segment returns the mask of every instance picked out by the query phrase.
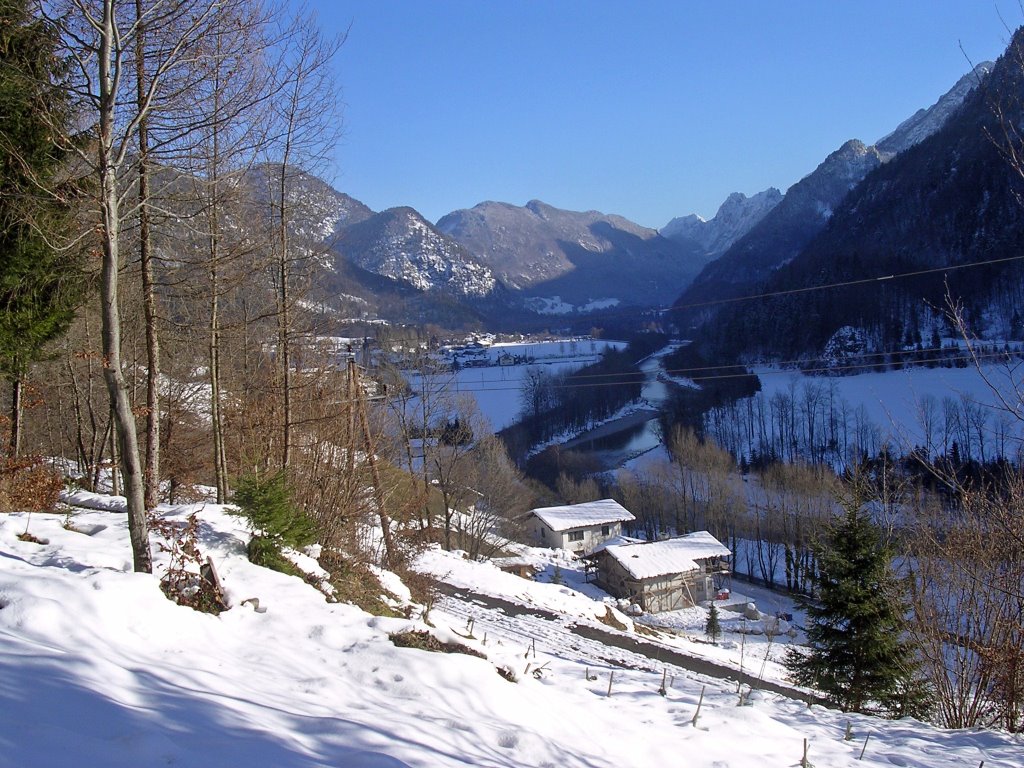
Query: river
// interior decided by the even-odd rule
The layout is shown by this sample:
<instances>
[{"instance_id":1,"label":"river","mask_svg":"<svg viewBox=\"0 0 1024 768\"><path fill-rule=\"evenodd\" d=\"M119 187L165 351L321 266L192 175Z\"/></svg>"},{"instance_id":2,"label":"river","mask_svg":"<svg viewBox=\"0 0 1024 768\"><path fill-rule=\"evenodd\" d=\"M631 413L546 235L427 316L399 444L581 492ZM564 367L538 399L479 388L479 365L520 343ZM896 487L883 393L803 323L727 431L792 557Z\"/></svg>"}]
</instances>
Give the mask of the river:
<instances>
[{"instance_id":1,"label":"river","mask_svg":"<svg viewBox=\"0 0 1024 768\"><path fill-rule=\"evenodd\" d=\"M661 429L657 418L660 407L671 393L671 388L678 385L669 380L663 365L664 358L688 342L675 342L640 362L639 367L644 376L639 407L629 413L586 432L563 444L563 448L586 452L600 463L602 470L608 471L621 467L627 462L662 445Z\"/></svg>"}]
</instances>

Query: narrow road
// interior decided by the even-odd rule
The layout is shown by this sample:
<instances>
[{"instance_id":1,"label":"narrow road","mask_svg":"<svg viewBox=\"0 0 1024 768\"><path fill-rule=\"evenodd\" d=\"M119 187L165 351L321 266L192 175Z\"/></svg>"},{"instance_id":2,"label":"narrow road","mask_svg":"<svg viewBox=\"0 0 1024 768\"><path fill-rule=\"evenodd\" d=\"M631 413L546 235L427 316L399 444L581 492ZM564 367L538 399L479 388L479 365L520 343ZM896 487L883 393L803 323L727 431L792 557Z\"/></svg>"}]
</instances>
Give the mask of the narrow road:
<instances>
[{"instance_id":1,"label":"narrow road","mask_svg":"<svg viewBox=\"0 0 1024 768\"><path fill-rule=\"evenodd\" d=\"M737 681L756 690L768 691L809 703L823 703L820 698L794 688L769 681L763 681L747 673L704 659L691 656L665 645L599 625L566 623L567 617L533 606L528 606L439 582L438 587L446 597L437 607L448 613L473 620L477 627L523 638L524 644L535 641L559 652L565 652L567 648L576 654L576 662L605 663L660 673L667 664L697 674L725 680Z\"/></svg>"}]
</instances>

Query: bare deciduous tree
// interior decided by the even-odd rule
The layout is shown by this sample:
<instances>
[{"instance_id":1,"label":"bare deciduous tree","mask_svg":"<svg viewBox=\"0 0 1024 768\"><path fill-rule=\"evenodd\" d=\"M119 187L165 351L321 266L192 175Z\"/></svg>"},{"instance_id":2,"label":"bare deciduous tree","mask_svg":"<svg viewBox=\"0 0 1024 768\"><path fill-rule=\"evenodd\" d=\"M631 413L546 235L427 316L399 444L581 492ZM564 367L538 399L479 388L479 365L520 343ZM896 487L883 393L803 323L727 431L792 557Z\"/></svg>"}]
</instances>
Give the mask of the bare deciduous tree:
<instances>
[{"instance_id":1,"label":"bare deciduous tree","mask_svg":"<svg viewBox=\"0 0 1024 768\"><path fill-rule=\"evenodd\" d=\"M268 158L267 191L273 223L272 245L277 321L277 374L282 407L280 465L287 469L292 451L293 401L292 373L295 306L301 297L299 289L312 256L309 237L300 238L297 231L303 223L307 232L315 226L313 222L302 222L294 189L296 181L319 167L337 139L340 129L337 87L333 80L332 60L346 37L325 38L312 19L296 19L291 28L281 35L280 55L273 66L277 75L267 154Z\"/></svg>"},{"instance_id":2,"label":"bare deciduous tree","mask_svg":"<svg viewBox=\"0 0 1024 768\"><path fill-rule=\"evenodd\" d=\"M105 378L115 422L135 569L149 572L152 568L146 516L145 483L134 414L121 357L122 318L118 303L123 229L132 212L125 205L126 194L125 175L139 135L140 124L144 126L162 95L162 89L182 68L190 66L200 39L209 31L216 4L213 0L165 0L148 3L144 9L124 0L59 0L50 8L53 22L58 23L73 70L69 83L72 98L94 129L93 140L77 152L94 176L101 259L102 350ZM151 61L142 88L129 97L126 80L131 76L143 30L157 26L174 31Z\"/></svg>"}]
</instances>

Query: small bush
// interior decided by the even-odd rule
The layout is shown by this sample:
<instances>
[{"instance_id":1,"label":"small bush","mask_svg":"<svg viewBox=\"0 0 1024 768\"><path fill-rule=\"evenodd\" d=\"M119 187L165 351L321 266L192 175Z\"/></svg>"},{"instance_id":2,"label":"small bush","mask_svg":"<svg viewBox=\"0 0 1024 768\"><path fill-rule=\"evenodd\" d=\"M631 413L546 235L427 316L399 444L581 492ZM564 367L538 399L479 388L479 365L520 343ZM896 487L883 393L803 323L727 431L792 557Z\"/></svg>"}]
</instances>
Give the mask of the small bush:
<instances>
[{"instance_id":1,"label":"small bush","mask_svg":"<svg viewBox=\"0 0 1024 768\"><path fill-rule=\"evenodd\" d=\"M414 570L405 570L400 574L402 581L409 590L411 601L421 606L422 612L419 618L430 627L431 625L430 615L438 596L437 580L431 576Z\"/></svg>"},{"instance_id":2,"label":"small bush","mask_svg":"<svg viewBox=\"0 0 1024 768\"><path fill-rule=\"evenodd\" d=\"M41 457L27 457L15 459L9 458L0 459L0 511L5 512L15 511L50 512L56 508L63 485L63 479L61 474L46 464Z\"/></svg>"},{"instance_id":3,"label":"small bush","mask_svg":"<svg viewBox=\"0 0 1024 768\"><path fill-rule=\"evenodd\" d=\"M449 643L443 642L430 633L425 631L410 630L403 632L390 634L389 637L395 646L413 648L434 652L449 653L460 653L480 658L487 658L484 654L476 650L458 643Z\"/></svg>"},{"instance_id":4,"label":"small bush","mask_svg":"<svg viewBox=\"0 0 1024 768\"><path fill-rule=\"evenodd\" d=\"M160 548L170 556L167 568L160 582L161 589L167 597L180 605L190 607L198 611L216 615L227 608L226 600L220 591L215 578L209 579L203 575L204 560L198 547L198 520L194 512L183 525L171 521L155 518L150 521L151 529L167 541L159 543Z\"/></svg>"},{"instance_id":5,"label":"small bush","mask_svg":"<svg viewBox=\"0 0 1024 768\"><path fill-rule=\"evenodd\" d=\"M712 603L709 610L705 626L705 634L710 639L713 644L717 645L719 639L722 633L717 607Z\"/></svg>"}]
</instances>

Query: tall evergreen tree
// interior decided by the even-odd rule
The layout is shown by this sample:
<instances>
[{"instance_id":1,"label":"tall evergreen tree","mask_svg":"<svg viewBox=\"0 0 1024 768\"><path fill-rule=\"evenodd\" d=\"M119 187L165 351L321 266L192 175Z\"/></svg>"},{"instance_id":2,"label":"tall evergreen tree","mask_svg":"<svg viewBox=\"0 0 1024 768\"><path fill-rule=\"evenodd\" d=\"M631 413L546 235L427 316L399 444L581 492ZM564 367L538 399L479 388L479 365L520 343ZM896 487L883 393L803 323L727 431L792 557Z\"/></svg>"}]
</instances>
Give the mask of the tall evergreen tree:
<instances>
[{"instance_id":1,"label":"tall evergreen tree","mask_svg":"<svg viewBox=\"0 0 1024 768\"><path fill-rule=\"evenodd\" d=\"M40 357L45 344L64 332L72 319L78 296L77 257L55 245L54 233L59 232L69 209L56 190L57 174L64 166L64 154L58 147L71 113L64 92L54 86L62 75L62 66L55 54L58 39L52 27L32 14L32 0L0 0L0 370L11 383L11 422L9 454L18 455L21 438L22 385L30 364Z\"/></svg>"},{"instance_id":2,"label":"tall evergreen tree","mask_svg":"<svg viewBox=\"0 0 1024 768\"><path fill-rule=\"evenodd\" d=\"M836 521L825 540L815 547L819 568L815 581L817 599L802 599L801 606L806 612L809 653L792 647L787 654L786 663L794 682L817 689L844 711L880 710L902 715L906 713L905 699L915 667L912 650L903 633L905 611L898 594L898 583L891 569L891 554L883 544L879 532L855 498L846 502L844 516Z\"/></svg>"}]
</instances>

